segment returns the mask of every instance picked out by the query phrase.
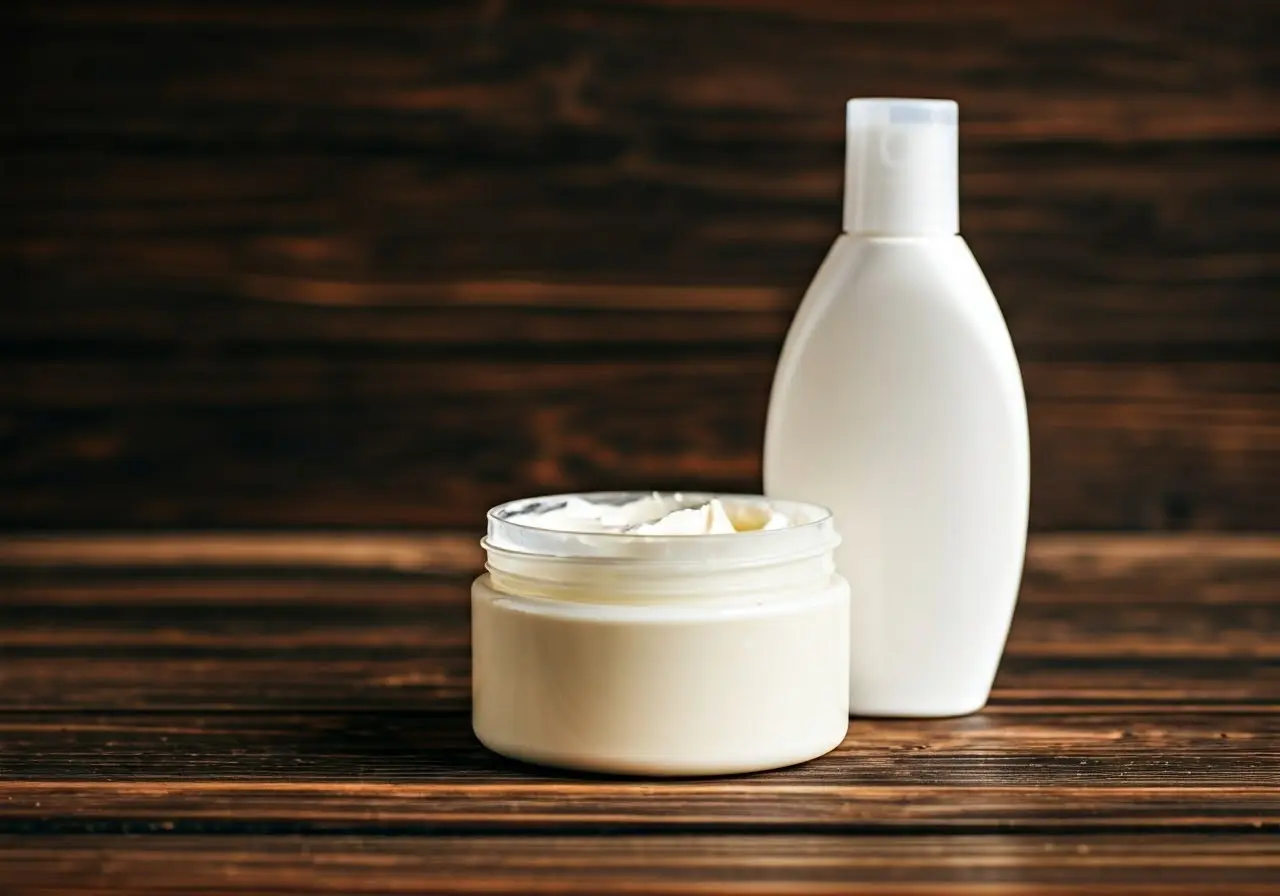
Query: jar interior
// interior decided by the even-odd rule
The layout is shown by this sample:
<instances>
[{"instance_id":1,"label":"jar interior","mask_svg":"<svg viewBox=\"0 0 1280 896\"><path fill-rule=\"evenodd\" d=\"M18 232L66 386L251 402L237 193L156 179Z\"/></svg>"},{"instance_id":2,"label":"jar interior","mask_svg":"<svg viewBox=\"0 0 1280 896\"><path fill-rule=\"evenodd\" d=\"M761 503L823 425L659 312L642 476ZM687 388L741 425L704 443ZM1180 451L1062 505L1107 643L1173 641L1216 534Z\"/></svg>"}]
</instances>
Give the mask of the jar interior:
<instances>
[{"instance_id":1,"label":"jar interior","mask_svg":"<svg viewBox=\"0 0 1280 896\"><path fill-rule=\"evenodd\" d=\"M711 563L723 566L747 566L773 562L789 556L820 553L834 549L839 540L829 510L818 505L749 495L682 492L596 492L536 497L510 502L491 509L488 515L486 549L537 555L549 558L589 558L627 561ZM733 513L744 517L765 507L785 516L790 525L776 529L757 529L720 534L642 534L626 531L579 531L528 524L535 515L554 512L573 500L614 507L651 498L669 501L672 507L693 508L718 499Z\"/></svg>"}]
</instances>

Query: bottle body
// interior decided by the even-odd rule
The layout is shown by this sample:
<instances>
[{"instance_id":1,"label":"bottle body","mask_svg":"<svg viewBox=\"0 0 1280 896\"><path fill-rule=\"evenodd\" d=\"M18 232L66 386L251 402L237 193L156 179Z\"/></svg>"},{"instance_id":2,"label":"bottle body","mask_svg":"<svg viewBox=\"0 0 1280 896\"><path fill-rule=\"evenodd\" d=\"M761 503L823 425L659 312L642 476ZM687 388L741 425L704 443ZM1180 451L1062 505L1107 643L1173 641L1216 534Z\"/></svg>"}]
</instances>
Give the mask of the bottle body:
<instances>
[{"instance_id":1,"label":"bottle body","mask_svg":"<svg viewBox=\"0 0 1280 896\"><path fill-rule=\"evenodd\" d=\"M871 236L844 234L837 239L803 301L784 346L771 395L765 445L765 491L770 497L819 502L832 509L842 541L836 552L837 569L851 586L850 711L855 714L881 716L948 716L977 711L987 700L1011 621L1025 552L1029 487L1029 454L1026 409L1020 374L1006 326L988 284L963 239L957 235Z\"/></svg>"}]
</instances>

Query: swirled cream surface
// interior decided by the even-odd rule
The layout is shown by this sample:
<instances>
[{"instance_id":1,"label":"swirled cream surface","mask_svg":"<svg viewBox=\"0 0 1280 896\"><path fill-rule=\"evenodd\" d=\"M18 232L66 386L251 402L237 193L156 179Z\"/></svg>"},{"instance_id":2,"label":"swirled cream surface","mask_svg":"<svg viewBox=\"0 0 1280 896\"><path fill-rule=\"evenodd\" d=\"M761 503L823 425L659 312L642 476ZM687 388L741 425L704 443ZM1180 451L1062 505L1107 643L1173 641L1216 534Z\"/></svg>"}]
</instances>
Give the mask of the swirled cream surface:
<instances>
[{"instance_id":1,"label":"swirled cream surface","mask_svg":"<svg viewBox=\"0 0 1280 896\"><path fill-rule=\"evenodd\" d=\"M715 498L687 497L681 493L660 494L654 493L622 503L595 502L578 496L569 496L558 506L537 509L510 517L511 522L536 528L575 533L617 533L639 535L704 535L782 529L793 524L790 519L767 503Z\"/></svg>"}]
</instances>

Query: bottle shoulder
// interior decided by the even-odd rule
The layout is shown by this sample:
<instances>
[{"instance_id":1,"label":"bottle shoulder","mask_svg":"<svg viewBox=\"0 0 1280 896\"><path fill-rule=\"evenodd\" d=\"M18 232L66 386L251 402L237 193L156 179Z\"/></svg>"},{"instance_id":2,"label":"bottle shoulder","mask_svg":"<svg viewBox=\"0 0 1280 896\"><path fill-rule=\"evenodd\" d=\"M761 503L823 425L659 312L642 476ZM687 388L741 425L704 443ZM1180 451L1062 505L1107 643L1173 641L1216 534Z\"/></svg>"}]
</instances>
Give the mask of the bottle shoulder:
<instances>
[{"instance_id":1,"label":"bottle shoulder","mask_svg":"<svg viewBox=\"0 0 1280 896\"><path fill-rule=\"evenodd\" d=\"M835 246L806 297L789 334L773 382L765 433L764 474L766 493L842 504L846 491L881 507L913 507L924 481L934 476L937 495L946 494L947 483L981 480L1007 500L1002 513L1025 515L1028 476L1029 432L1021 375L1008 332L991 291L963 241L957 239L948 246L905 247L872 240ZM846 512L841 534L851 526Z\"/></svg>"},{"instance_id":2,"label":"bottle shoulder","mask_svg":"<svg viewBox=\"0 0 1280 896\"><path fill-rule=\"evenodd\" d=\"M986 280L964 241L958 237L917 240L843 237L836 242L802 302L788 334L774 378L766 437L766 452L796 430L794 416L804 407L802 431L815 432L834 425L845 410L892 421L908 406L933 407L960 405L991 407L1018 440L1026 439L1026 410L1021 374L1005 322Z\"/></svg>"},{"instance_id":3,"label":"bottle shoulder","mask_svg":"<svg viewBox=\"0 0 1280 896\"><path fill-rule=\"evenodd\" d=\"M962 237L892 238L841 236L835 241L802 300L784 345L782 364L795 363L802 348L816 342L838 351L869 341L910 341L913 333L923 342L935 343L937 331L943 331L956 351L973 342L972 349L990 351L1017 367L1008 330L998 304L979 265Z\"/></svg>"},{"instance_id":4,"label":"bottle shoulder","mask_svg":"<svg viewBox=\"0 0 1280 896\"><path fill-rule=\"evenodd\" d=\"M873 301L881 299L914 302L926 301L938 304L966 303L973 306L996 301L985 276L965 241L958 235L943 237L863 237L844 234L837 238L805 298L814 297L820 305L834 300Z\"/></svg>"}]
</instances>

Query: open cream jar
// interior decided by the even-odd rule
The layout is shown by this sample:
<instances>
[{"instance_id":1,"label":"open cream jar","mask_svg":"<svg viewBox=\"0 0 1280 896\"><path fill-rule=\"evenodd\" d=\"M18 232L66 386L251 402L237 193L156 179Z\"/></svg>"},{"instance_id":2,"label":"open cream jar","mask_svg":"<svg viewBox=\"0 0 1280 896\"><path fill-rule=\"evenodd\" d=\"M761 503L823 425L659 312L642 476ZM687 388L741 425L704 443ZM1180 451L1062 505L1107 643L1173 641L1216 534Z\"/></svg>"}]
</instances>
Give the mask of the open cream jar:
<instances>
[{"instance_id":1,"label":"open cream jar","mask_svg":"<svg viewBox=\"0 0 1280 896\"><path fill-rule=\"evenodd\" d=\"M480 741L502 755L536 763L595 771L649 775L727 774L780 767L820 756L841 743L848 727L849 587L834 571L833 551L839 540L828 511L814 505L749 496L694 494L591 493L520 500L496 507L488 514L487 569L472 589L473 727Z\"/></svg>"}]
</instances>

